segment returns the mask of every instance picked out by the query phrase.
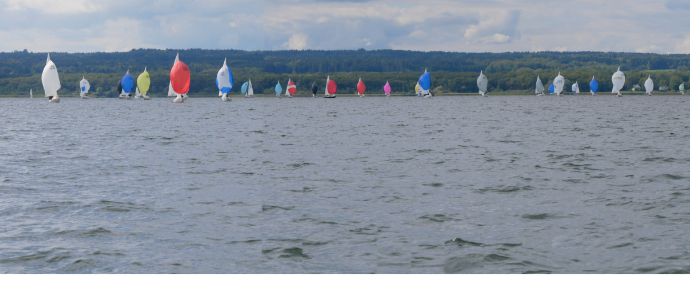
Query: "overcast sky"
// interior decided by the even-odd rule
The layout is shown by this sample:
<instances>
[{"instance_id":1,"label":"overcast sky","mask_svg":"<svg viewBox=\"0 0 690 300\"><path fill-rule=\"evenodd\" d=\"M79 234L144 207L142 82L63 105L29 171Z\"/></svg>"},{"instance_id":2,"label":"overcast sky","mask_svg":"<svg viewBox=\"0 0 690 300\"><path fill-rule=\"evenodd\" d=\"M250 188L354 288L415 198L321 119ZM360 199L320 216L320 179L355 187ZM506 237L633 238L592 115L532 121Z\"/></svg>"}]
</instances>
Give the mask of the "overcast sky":
<instances>
[{"instance_id":1,"label":"overcast sky","mask_svg":"<svg viewBox=\"0 0 690 300\"><path fill-rule=\"evenodd\" d=\"M284 49L390 49L471 52L542 51L608 51L674 53L690 53L690 17L690 0L647 1L639 0L602 2L589 0L548 2L544 1L419 1L315 0L309 1L237 0L223 1L131 0L103 1L81 0L0 0L0 51L18 50L75 52L122 51L139 48L279 50Z\"/></svg>"}]
</instances>

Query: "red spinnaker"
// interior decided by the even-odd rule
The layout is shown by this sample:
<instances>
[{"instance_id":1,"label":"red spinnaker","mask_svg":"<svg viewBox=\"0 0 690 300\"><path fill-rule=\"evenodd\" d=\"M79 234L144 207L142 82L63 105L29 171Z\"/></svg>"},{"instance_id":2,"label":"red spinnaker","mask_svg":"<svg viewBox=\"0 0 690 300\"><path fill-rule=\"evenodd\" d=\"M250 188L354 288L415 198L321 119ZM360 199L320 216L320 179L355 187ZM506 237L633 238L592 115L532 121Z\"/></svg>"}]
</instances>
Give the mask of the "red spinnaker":
<instances>
[{"instance_id":1,"label":"red spinnaker","mask_svg":"<svg viewBox=\"0 0 690 300\"><path fill-rule=\"evenodd\" d=\"M181 61L177 61L174 65L172 69L170 74L170 78L173 90L178 94L184 94L188 93L190 85L190 72L187 66Z\"/></svg>"},{"instance_id":2,"label":"red spinnaker","mask_svg":"<svg viewBox=\"0 0 690 300\"><path fill-rule=\"evenodd\" d=\"M364 84L361 80L361 78L357 85L357 89L359 93L360 94L364 94L366 88Z\"/></svg>"},{"instance_id":3,"label":"red spinnaker","mask_svg":"<svg viewBox=\"0 0 690 300\"><path fill-rule=\"evenodd\" d=\"M294 83L290 80L289 81L287 87L287 91L292 95L294 95L296 91L296 87Z\"/></svg>"},{"instance_id":4,"label":"red spinnaker","mask_svg":"<svg viewBox=\"0 0 690 300\"><path fill-rule=\"evenodd\" d=\"M327 86L327 90L329 94L335 94L337 90L337 85L331 78L328 82Z\"/></svg>"}]
</instances>

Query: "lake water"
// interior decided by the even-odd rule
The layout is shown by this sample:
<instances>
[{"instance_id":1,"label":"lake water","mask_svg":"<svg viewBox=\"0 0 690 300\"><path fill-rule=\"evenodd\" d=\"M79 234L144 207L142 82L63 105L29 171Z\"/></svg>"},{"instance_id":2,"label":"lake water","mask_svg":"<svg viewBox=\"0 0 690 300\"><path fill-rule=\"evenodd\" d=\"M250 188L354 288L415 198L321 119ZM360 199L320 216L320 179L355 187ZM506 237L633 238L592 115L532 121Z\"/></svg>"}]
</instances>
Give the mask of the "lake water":
<instances>
[{"instance_id":1,"label":"lake water","mask_svg":"<svg viewBox=\"0 0 690 300\"><path fill-rule=\"evenodd\" d=\"M238 99L225 104L218 99L191 99L185 104L173 104L170 100L64 99L58 104L50 104L44 99L0 99L0 272L7 273L639 273L690 272L690 98L676 96L652 97L570 96L562 97L498 96L488 97L285 99L268 98Z\"/></svg>"}]
</instances>

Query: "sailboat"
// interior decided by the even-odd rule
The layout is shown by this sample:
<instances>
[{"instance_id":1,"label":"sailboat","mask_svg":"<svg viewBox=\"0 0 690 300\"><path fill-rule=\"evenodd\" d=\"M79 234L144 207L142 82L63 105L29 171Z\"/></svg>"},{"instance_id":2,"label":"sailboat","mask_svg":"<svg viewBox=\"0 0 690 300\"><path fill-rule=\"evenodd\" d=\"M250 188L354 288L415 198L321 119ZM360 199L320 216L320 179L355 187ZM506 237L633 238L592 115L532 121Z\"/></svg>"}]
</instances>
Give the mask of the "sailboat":
<instances>
[{"instance_id":1,"label":"sailboat","mask_svg":"<svg viewBox=\"0 0 690 300\"><path fill-rule=\"evenodd\" d=\"M429 92L431 80L430 82L430 74L425 68L425 73L420 76L419 80L421 95L422 96L426 97L424 98L429 98L433 95Z\"/></svg>"},{"instance_id":2,"label":"sailboat","mask_svg":"<svg viewBox=\"0 0 690 300\"><path fill-rule=\"evenodd\" d=\"M243 83L243 84L240 89L241 93L245 95L245 98L247 98L247 88L249 83L247 82Z\"/></svg>"},{"instance_id":3,"label":"sailboat","mask_svg":"<svg viewBox=\"0 0 690 300\"><path fill-rule=\"evenodd\" d=\"M421 96L421 88L419 82L420 81L418 81L415 86L415 93L417 97Z\"/></svg>"},{"instance_id":4,"label":"sailboat","mask_svg":"<svg viewBox=\"0 0 690 300\"><path fill-rule=\"evenodd\" d=\"M57 92L61 87L57 69L55 65L51 60L49 54L48 54L46 66L45 66L41 77L43 86L45 91L45 97L49 98L49 102L54 103L59 103L60 99Z\"/></svg>"},{"instance_id":5,"label":"sailboat","mask_svg":"<svg viewBox=\"0 0 690 300\"><path fill-rule=\"evenodd\" d=\"M337 90L337 85L332 79L331 81L329 76L328 75L327 79L324 98L335 98L336 96L335 94Z\"/></svg>"},{"instance_id":6,"label":"sailboat","mask_svg":"<svg viewBox=\"0 0 690 300\"><path fill-rule=\"evenodd\" d=\"M359 81L356 87L357 87L357 91L359 96L362 97L364 97L364 93L366 89L366 87L364 83L362 81L360 76Z\"/></svg>"},{"instance_id":7,"label":"sailboat","mask_svg":"<svg viewBox=\"0 0 690 300\"><path fill-rule=\"evenodd\" d=\"M30 89L30 98L33 98L32 89Z\"/></svg>"},{"instance_id":8,"label":"sailboat","mask_svg":"<svg viewBox=\"0 0 690 300\"><path fill-rule=\"evenodd\" d=\"M90 88L90 85L88 81L87 81L84 76L83 78L80 82L80 95L81 99L89 99L89 97L85 95L88 93L88 92Z\"/></svg>"},{"instance_id":9,"label":"sailboat","mask_svg":"<svg viewBox=\"0 0 690 300\"><path fill-rule=\"evenodd\" d=\"M479 94L484 97L487 97L486 93L488 84L488 80L486 76L483 74L483 70L481 70L480 73L479 77L477 79L477 85L479 89Z\"/></svg>"},{"instance_id":10,"label":"sailboat","mask_svg":"<svg viewBox=\"0 0 690 300\"><path fill-rule=\"evenodd\" d=\"M287 98L292 98L292 95L294 95L296 91L296 85L289 78L286 89L286 95L289 97Z\"/></svg>"},{"instance_id":11,"label":"sailboat","mask_svg":"<svg viewBox=\"0 0 690 300\"><path fill-rule=\"evenodd\" d=\"M541 82L539 75L536 82L535 94L538 96L541 96L545 95L544 92L544 87L542 81Z\"/></svg>"},{"instance_id":12,"label":"sailboat","mask_svg":"<svg viewBox=\"0 0 690 300\"><path fill-rule=\"evenodd\" d=\"M278 82L276 86L275 87L276 96L281 99L282 87L279 82Z\"/></svg>"},{"instance_id":13,"label":"sailboat","mask_svg":"<svg viewBox=\"0 0 690 300\"><path fill-rule=\"evenodd\" d=\"M620 97L623 95L620 92L621 88L622 89L625 82L625 77L624 73L620 71L620 67L619 65L618 70L618 71L613 74L612 77L613 86L612 93L616 93L617 95L615 96Z\"/></svg>"},{"instance_id":14,"label":"sailboat","mask_svg":"<svg viewBox=\"0 0 690 300\"><path fill-rule=\"evenodd\" d=\"M177 94L174 90L172 86L172 82L171 80L169 87L168 93L168 97L176 97L177 95ZM174 61L173 66L174 68L175 62L176 64L179 60L179 54L178 52Z\"/></svg>"},{"instance_id":15,"label":"sailboat","mask_svg":"<svg viewBox=\"0 0 690 300\"><path fill-rule=\"evenodd\" d=\"M549 87L548 90L550 93L551 94L555 93L554 92L554 86L553 82L552 82Z\"/></svg>"},{"instance_id":16,"label":"sailboat","mask_svg":"<svg viewBox=\"0 0 690 300\"><path fill-rule=\"evenodd\" d=\"M121 84L122 90L119 97L121 99L130 99L131 97L132 88L134 84L134 80L132 76L129 74L129 70L128 69L126 75L124 75L121 81Z\"/></svg>"},{"instance_id":17,"label":"sailboat","mask_svg":"<svg viewBox=\"0 0 690 300\"><path fill-rule=\"evenodd\" d=\"M137 94L141 93L140 98L142 98L145 100L151 100L151 97L147 96L147 93L150 87L150 76L148 72L146 66L144 72L139 75L137 79ZM141 90L138 89L141 88Z\"/></svg>"},{"instance_id":18,"label":"sailboat","mask_svg":"<svg viewBox=\"0 0 690 300\"><path fill-rule=\"evenodd\" d=\"M575 95L579 95L580 91L579 92L579 87L577 81L572 85L572 91Z\"/></svg>"},{"instance_id":19,"label":"sailboat","mask_svg":"<svg viewBox=\"0 0 690 300\"><path fill-rule=\"evenodd\" d=\"M390 97L391 89L389 82L387 81L385 85L384 86L384 92L386 96L386 97Z\"/></svg>"},{"instance_id":20,"label":"sailboat","mask_svg":"<svg viewBox=\"0 0 690 300\"><path fill-rule=\"evenodd\" d=\"M681 95L685 95L684 90L684 83L681 83L679 87L679 92L680 90Z\"/></svg>"},{"instance_id":21,"label":"sailboat","mask_svg":"<svg viewBox=\"0 0 690 300\"><path fill-rule=\"evenodd\" d=\"M314 82L313 81L312 87L311 89L313 94L313 98L316 98L316 94L318 91L318 87L316 83Z\"/></svg>"},{"instance_id":22,"label":"sailboat","mask_svg":"<svg viewBox=\"0 0 690 300\"><path fill-rule=\"evenodd\" d=\"M599 86L597 81L595 80L594 75L591 80L589 85L590 87L590 91L593 97L594 96L595 96Z\"/></svg>"},{"instance_id":23,"label":"sailboat","mask_svg":"<svg viewBox=\"0 0 690 300\"><path fill-rule=\"evenodd\" d=\"M650 75L649 75L647 80L645 81L644 86L646 91L646 95L652 96L651 92L653 91L654 85L653 80L652 80Z\"/></svg>"},{"instance_id":24,"label":"sailboat","mask_svg":"<svg viewBox=\"0 0 690 300\"><path fill-rule=\"evenodd\" d=\"M223 65L220 69L217 74L216 81L217 86L219 89L219 93L222 97L222 101L228 101L232 100L226 95L231 91L233 84L233 78L231 70L227 67L227 59L225 59Z\"/></svg>"},{"instance_id":25,"label":"sailboat","mask_svg":"<svg viewBox=\"0 0 690 300\"><path fill-rule=\"evenodd\" d=\"M560 97L563 90L564 84L565 81L563 76L559 72L558 76L554 79L554 92Z\"/></svg>"},{"instance_id":26,"label":"sailboat","mask_svg":"<svg viewBox=\"0 0 690 300\"><path fill-rule=\"evenodd\" d=\"M189 91L190 85L190 72L187 66L179 59L174 65L170 73L171 85L173 90L177 95L173 102L176 103L182 103L189 97L186 95Z\"/></svg>"},{"instance_id":27,"label":"sailboat","mask_svg":"<svg viewBox=\"0 0 690 300\"><path fill-rule=\"evenodd\" d=\"M249 81L244 83L241 89L241 91L245 96L245 98L253 98L253 90L250 78Z\"/></svg>"}]
</instances>

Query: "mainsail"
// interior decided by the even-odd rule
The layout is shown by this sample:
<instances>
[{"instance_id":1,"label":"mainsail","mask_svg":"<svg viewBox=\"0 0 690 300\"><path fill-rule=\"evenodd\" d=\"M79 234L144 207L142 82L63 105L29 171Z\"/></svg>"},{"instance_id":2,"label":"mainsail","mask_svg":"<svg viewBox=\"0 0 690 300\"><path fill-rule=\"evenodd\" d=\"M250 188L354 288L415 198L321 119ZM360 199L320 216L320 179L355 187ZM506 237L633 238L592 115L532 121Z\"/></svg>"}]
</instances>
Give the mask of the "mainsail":
<instances>
[{"instance_id":1,"label":"mainsail","mask_svg":"<svg viewBox=\"0 0 690 300\"><path fill-rule=\"evenodd\" d=\"M43 87L45 91L45 96L49 98L53 97L57 97L57 92L61 87L57 69L55 65L51 60L48 53L47 62L41 76Z\"/></svg>"},{"instance_id":2,"label":"mainsail","mask_svg":"<svg viewBox=\"0 0 690 300\"><path fill-rule=\"evenodd\" d=\"M177 96L177 94L174 90L172 84L172 80L170 83L168 94L169 97L173 97ZM177 63L179 60L179 54L178 52L174 61L173 68L176 62Z\"/></svg>"},{"instance_id":3,"label":"mainsail","mask_svg":"<svg viewBox=\"0 0 690 300\"><path fill-rule=\"evenodd\" d=\"M544 87L541 80L540 79L539 75L536 82L535 94L543 94L544 92Z\"/></svg>"},{"instance_id":4,"label":"mainsail","mask_svg":"<svg viewBox=\"0 0 690 300\"><path fill-rule=\"evenodd\" d=\"M250 79L249 79L247 91L247 94L245 95L252 97L254 93L253 94L253 89L252 84Z\"/></svg>"}]
</instances>

